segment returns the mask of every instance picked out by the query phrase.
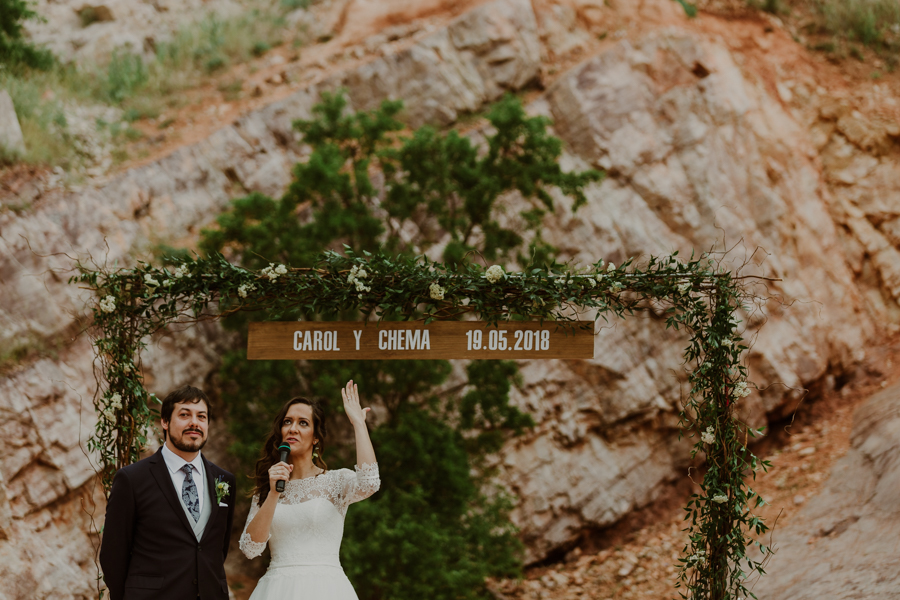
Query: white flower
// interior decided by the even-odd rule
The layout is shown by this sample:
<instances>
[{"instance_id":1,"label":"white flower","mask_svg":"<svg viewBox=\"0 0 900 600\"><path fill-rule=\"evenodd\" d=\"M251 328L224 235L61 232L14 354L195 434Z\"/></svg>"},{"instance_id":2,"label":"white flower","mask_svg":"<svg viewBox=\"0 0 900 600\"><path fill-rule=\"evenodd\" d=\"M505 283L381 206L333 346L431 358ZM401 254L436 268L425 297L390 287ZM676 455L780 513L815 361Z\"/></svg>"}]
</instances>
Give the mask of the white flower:
<instances>
[{"instance_id":1,"label":"white flower","mask_svg":"<svg viewBox=\"0 0 900 600\"><path fill-rule=\"evenodd\" d=\"M728 497L726 495L722 494L718 494L718 495L713 496L711 500L716 503L718 504L722 504L728 501Z\"/></svg>"},{"instance_id":2,"label":"white flower","mask_svg":"<svg viewBox=\"0 0 900 600\"><path fill-rule=\"evenodd\" d=\"M618 282L614 282L611 286L612 291L618 291L625 288L623 284Z\"/></svg>"},{"instance_id":3,"label":"white flower","mask_svg":"<svg viewBox=\"0 0 900 600\"><path fill-rule=\"evenodd\" d=\"M163 282L163 286L170 286L172 282L170 279L165 279Z\"/></svg>"},{"instance_id":4,"label":"white flower","mask_svg":"<svg viewBox=\"0 0 900 600\"><path fill-rule=\"evenodd\" d=\"M241 284L238 289L238 295L242 298L247 298L248 294L256 289L255 284Z\"/></svg>"},{"instance_id":5,"label":"white flower","mask_svg":"<svg viewBox=\"0 0 900 600\"><path fill-rule=\"evenodd\" d=\"M179 265L175 270L174 274L175 278L179 279L186 276L188 277L192 276L188 272L188 267L185 265Z\"/></svg>"},{"instance_id":6,"label":"white flower","mask_svg":"<svg viewBox=\"0 0 900 600\"><path fill-rule=\"evenodd\" d=\"M115 415L114 411L109 408L101 410L101 414L108 422L113 423L115 422Z\"/></svg>"},{"instance_id":7,"label":"white flower","mask_svg":"<svg viewBox=\"0 0 900 600\"><path fill-rule=\"evenodd\" d=\"M698 563L703 564L706 560L705 551L700 550L696 553L691 555L688 560L693 563Z\"/></svg>"},{"instance_id":8,"label":"white flower","mask_svg":"<svg viewBox=\"0 0 900 600\"><path fill-rule=\"evenodd\" d=\"M733 346L733 341L729 338L725 338L727 339L723 340L721 345L725 347L730 348Z\"/></svg>"},{"instance_id":9,"label":"white flower","mask_svg":"<svg viewBox=\"0 0 900 600\"><path fill-rule=\"evenodd\" d=\"M567 279L564 275L563 277L557 277L554 283L558 286L563 286L567 283Z\"/></svg>"},{"instance_id":10,"label":"white flower","mask_svg":"<svg viewBox=\"0 0 900 600\"><path fill-rule=\"evenodd\" d=\"M616 270L616 267L614 263L610 262L608 265L607 270L607 272L611 272Z\"/></svg>"},{"instance_id":11,"label":"white flower","mask_svg":"<svg viewBox=\"0 0 900 600\"><path fill-rule=\"evenodd\" d=\"M131 373L132 371L132 366L129 364L127 363L122 366L122 371L125 373Z\"/></svg>"},{"instance_id":12,"label":"white flower","mask_svg":"<svg viewBox=\"0 0 900 600\"><path fill-rule=\"evenodd\" d=\"M680 295L683 295L691 289L692 285L692 284L688 282L677 285L676 287Z\"/></svg>"},{"instance_id":13,"label":"white flower","mask_svg":"<svg viewBox=\"0 0 900 600\"><path fill-rule=\"evenodd\" d=\"M110 313L116 311L116 306L115 297L111 295L108 295L99 301L99 305L100 309L104 312Z\"/></svg>"},{"instance_id":14,"label":"white flower","mask_svg":"<svg viewBox=\"0 0 900 600\"><path fill-rule=\"evenodd\" d=\"M152 275L148 273L149 274L145 274L144 279L147 285L151 287L157 287L161 284L155 279L154 279Z\"/></svg>"},{"instance_id":15,"label":"white flower","mask_svg":"<svg viewBox=\"0 0 900 600\"><path fill-rule=\"evenodd\" d=\"M604 274L600 273L598 273L595 278L597 283L601 283L604 278Z\"/></svg>"},{"instance_id":16,"label":"white flower","mask_svg":"<svg viewBox=\"0 0 900 600\"><path fill-rule=\"evenodd\" d=\"M287 273L287 269L284 265L280 264L276 266L273 262L267 267L261 270L261 274L267 277L270 281L275 282L279 276Z\"/></svg>"},{"instance_id":17,"label":"white flower","mask_svg":"<svg viewBox=\"0 0 900 600\"><path fill-rule=\"evenodd\" d=\"M714 428L711 426L706 429L706 431L701 434L701 441L706 444L713 444L715 441Z\"/></svg>"},{"instance_id":18,"label":"white flower","mask_svg":"<svg viewBox=\"0 0 900 600\"><path fill-rule=\"evenodd\" d=\"M110 396L108 406L112 409L118 410L122 408L122 399L120 393L115 393Z\"/></svg>"},{"instance_id":19,"label":"white flower","mask_svg":"<svg viewBox=\"0 0 900 600\"><path fill-rule=\"evenodd\" d=\"M735 398L741 398L746 397L750 395L751 391L748 387L746 381L742 381L735 384L733 394Z\"/></svg>"},{"instance_id":20,"label":"white flower","mask_svg":"<svg viewBox=\"0 0 900 600\"><path fill-rule=\"evenodd\" d=\"M439 284L435 282L430 285L430 297L435 300L440 300L444 299L444 295L446 290L439 285Z\"/></svg>"},{"instance_id":21,"label":"white flower","mask_svg":"<svg viewBox=\"0 0 900 600\"><path fill-rule=\"evenodd\" d=\"M593 278L589 276L588 275L587 280L591 288L596 287L597 283L597 281Z\"/></svg>"},{"instance_id":22,"label":"white flower","mask_svg":"<svg viewBox=\"0 0 900 600\"><path fill-rule=\"evenodd\" d=\"M348 276L348 283L353 284L358 292L366 292L371 291L370 287L366 285L360 280L367 277L367 273L364 268L361 268L357 266L353 266ZM362 293L358 296L362 299Z\"/></svg>"},{"instance_id":23,"label":"white flower","mask_svg":"<svg viewBox=\"0 0 900 600\"><path fill-rule=\"evenodd\" d=\"M229 494L230 488L229 484L223 481L217 481L215 487L217 502L222 502L223 499Z\"/></svg>"},{"instance_id":24,"label":"white flower","mask_svg":"<svg viewBox=\"0 0 900 600\"><path fill-rule=\"evenodd\" d=\"M504 275L504 269L499 265L494 265L488 268L484 276L491 284L495 283L501 279Z\"/></svg>"}]
</instances>

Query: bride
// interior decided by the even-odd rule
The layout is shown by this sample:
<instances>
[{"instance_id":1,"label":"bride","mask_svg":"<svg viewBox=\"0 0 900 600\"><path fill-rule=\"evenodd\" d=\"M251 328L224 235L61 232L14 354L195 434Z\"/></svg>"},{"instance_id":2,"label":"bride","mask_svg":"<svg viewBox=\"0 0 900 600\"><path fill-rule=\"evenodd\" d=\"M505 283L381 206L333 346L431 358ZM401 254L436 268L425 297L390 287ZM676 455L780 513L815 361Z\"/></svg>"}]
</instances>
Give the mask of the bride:
<instances>
[{"instance_id":1,"label":"bride","mask_svg":"<svg viewBox=\"0 0 900 600\"><path fill-rule=\"evenodd\" d=\"M328 470L321 457L326 432L322 409L317 403L298 397L287 402L274 421L272 431L265 444L263 454L256 467L256 486L246 526L240 540L240 548L249 559L259 556L268 542L271 550L271 561L266 573L259 582L249 600L357 600L357 595L342 569L339 558L345 516L349 504L369 497L379 489L380 481L374 452L365 422L369 408L361 408L357 386L352 380L341 390L345 411L355 431L357 464L355 473L348 469ZM286 442L292 449L287 463L279 461L278 446ZM283 494L276 491L276 482L286 480Z\"/></svg>"}]
</instances>

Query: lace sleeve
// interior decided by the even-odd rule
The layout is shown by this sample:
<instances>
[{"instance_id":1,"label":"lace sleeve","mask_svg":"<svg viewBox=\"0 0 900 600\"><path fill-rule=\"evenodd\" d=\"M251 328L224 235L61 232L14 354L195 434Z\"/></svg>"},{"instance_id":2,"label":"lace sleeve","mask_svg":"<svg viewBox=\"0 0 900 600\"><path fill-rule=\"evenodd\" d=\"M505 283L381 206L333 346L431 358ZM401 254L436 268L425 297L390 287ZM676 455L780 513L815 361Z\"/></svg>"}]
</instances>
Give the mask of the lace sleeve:
<instances>
[{"instance_id":1,"label":"lace sleeve","mask_svg":"<svg viewBox=\"0 0 900 600\"><path fill-rule=\"evenodd\" d=\"M253 542L250 535L247 531L247 528L259 509L259 494L253 496L249 514L242 534L240 538L239 545L240 549L248 559L252 559L262 554L265 548L271 533L265 542Z\"/></svg>"},{"instance_id":2,"label":"lace sleeve","mask_svg":"<svg viewBox=\"0 0 900 600\"><path fill-rule=\"evenodd\" d=\"M380 487L380 480L378 467L377 463L368 464L364 464L355 466L355 473L345 469L344 488L344 506L360 501L373 495Z\"/></svg>"}]
</instances>

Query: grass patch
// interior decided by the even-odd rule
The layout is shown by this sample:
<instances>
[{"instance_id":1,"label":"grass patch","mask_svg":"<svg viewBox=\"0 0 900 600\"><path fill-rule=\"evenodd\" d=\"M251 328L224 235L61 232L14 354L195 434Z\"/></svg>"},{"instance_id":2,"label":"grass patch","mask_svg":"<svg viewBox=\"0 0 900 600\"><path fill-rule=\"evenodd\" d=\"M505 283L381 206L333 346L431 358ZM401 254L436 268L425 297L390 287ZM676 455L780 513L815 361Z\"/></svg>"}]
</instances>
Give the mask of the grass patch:
<instances>
[{"instance_id":1,"label":"grass patch","mask_svg":"<svg viewBox=\"0 0 900 600\"><path fill-rule=\"evenodd\" d=\"M263 55L270 50L272 46L268 42L259 41L255 42L251 48L251 52L254 56L258 57Z\"/></svg>"},{"instance_id":2,"label":"grass patch","mask_svg":"<svg viewBox=\"0 0 900 600\"><path fill-rule=\"evenodd\" d=\"M122 110L122 120L126 123L156 118L168 108L184 105L187 90L194 89L228 66L254 59L280 44L288 33L283 18L286 8L276 3L259 4L268 8L250 10L242 15L227 19L211 15L179 29L169 41L159 43L153 56L149 58L122 50L114 51L106 62L74 66L55 64L47 71L32 69L0 69L0 87L8 90L13 100L25 140L26 154L18 160L61 166L67 170L78 166L83 159L72 145L65 116L72 105L115 107ZM124 144L137 136L123 125L117 128L114 143ZM223 92L229 100L237 99L242 81L225 84ZM115 153L114 159L120 162L128 156L123 150ZM17 160L9 155L4 155L3 161ZM83 18L94 19L97 15L87 13ZM98 131L108 124L97 122Z\"/></svg>"},{"instance_id":3,"label":"grass patch","mask_svg":"<svg viewBox=\"0 0 900 600\"><path fill-rule=\"evenodd\" d=\"M7 90L12 99L23 135L26 151L20 160L30 163L42 163L59 165L67 169L72 167L77 161L78 157L68 142L66 135L67 123L62 103L71 98L66 73L57 68L47 71L29 71L27 77L21 73L0 70L0 88ZM48 95L47 90L59 90L63 93L52 92Z\"/></svg>"},{"instance_id":4,"label":"grass patch","mask_svg":"<svg viewBox=\"0 0 900 600\"><path fill-rule=\"evenodd\" d=\"M895 0L819 0L818 7L823 19L824 29L830 33L857 41L867 46L876 46L894 37L892 27L900 23L900 3Z\"/></svg>"},{"instance_id":5,"label":"grass patch","mask_svg":"<svg viewBox=\"0 0 900 600\"><path fill-rule=\"evenodd\" d=\"M243 86L243 79L237 79L233 81L218 85L218 90L223 93L226 100L230 102L239 99Z\"/></svg>"},{"instance_id":6,"label":"grass patch","mask_svg":"<svg viewBox=\"0 0 900 600\"><path fill-rule=\"evenodd\" d=\"M774 15L788 14L790 11L784 4L782 0L747 0L749 5L755 8Z\"/></svg>"}]
</instances>

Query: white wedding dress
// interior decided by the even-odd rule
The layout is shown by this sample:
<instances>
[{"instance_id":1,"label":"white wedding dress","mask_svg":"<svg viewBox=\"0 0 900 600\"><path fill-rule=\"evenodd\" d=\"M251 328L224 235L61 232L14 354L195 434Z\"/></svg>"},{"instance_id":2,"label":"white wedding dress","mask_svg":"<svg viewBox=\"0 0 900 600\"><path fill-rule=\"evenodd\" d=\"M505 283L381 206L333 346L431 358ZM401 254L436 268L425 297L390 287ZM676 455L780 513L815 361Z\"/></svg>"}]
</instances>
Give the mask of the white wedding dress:
<instances>
[{"instance_id":1,"label":"white wedding dress","mask_svg":"<svg viewBox=\"0 0 900 600\"><path fill-rule=\"evenodd\" d=\"M381 487L377 464L356 466L356 472L346 469L327 471L319 476L288 481L277 503L267 542L271 551L271 560L267 572L259 581L249 600L357 600L357 596L340 563L339 554L345 517L349 505L373 495ZM240 549L249 559L258 556L265 550L266 542L258 543L252 541L245 525L240 541ZM248 525L259 509L258 498L255 494L247 521Z\"/></svg>"}]
</instances>

